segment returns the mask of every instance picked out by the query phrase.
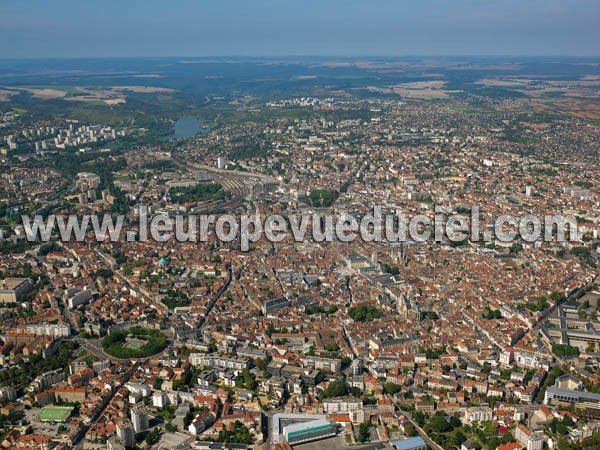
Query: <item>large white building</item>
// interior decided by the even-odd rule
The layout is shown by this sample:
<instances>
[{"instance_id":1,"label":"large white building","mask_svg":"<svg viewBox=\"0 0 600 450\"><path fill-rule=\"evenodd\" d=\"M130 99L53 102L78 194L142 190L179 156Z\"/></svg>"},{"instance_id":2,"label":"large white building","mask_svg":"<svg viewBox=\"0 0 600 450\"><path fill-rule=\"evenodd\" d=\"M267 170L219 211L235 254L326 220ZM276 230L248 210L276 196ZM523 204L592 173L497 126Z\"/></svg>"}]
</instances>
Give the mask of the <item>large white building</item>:
<instances>
[{"instance_id":1,"label":"large white building","mask_svg":"<svg viewBox=\"0 0 600 450\"><path fill-rule=\"evenodd\" d=\"M163 408L167 405L168 401L168 400L164 392L160 391L158 391L153 394L152 398L153 406L159 408Z\"/></svg>"},{"instance_id":2,"label":"large white building","mask_svg":"<svg viewBox=\"0 0 600 450\"><path fill-rule=\"evenodd\" d=\"M232 358L210 355L202 353L191 353L189 356L189 362L195 366L204 366L222 369L242 370L250 367L249 360L240 358Z\"/></svg>"},{"instance_id":3,"label":"large white building","mask_svg":"<svg viewBox=\"0 0 600 450\"><path fill-rule=\"evenodd\" d=\"M38 336L67 337L71 336L71 327L67 324L57 324L43 323L41 324L30 324L25 327L25 331L28 333L34 334Z\"/></svg>"},{"instance_id":4,"label":"large white building","mask_svg":"<svg viewBox=\"0 0 600 450\"><path fill-rule=\"evenodd\" d=\"M150 387L144 384L140 383L137 383L129 382L125 384L125 387L130 393L134 394L138 394L143 397L146 397L150 395L152 391Z\"/></svg>"},{"instance_id":5,"label":"large white building","mask_svg":"<svg viewBox=\"0 0 600 450\"><path fill-rule=\"evenodd\" d=\"M327 415L293 414L285 414L279 413L272 416L273 442L276 443L285 442L296 445L302 443L331 437L336 435L337 430L335 424L327 419Z\"/></svg>"},{"instance_id":6,"label":"large white building","mask_svg":"<svg viewBox=\"0 0 600 450\"><path fill-rule=\"evenodd\" d=\"M133 406L131 410L131 421L135 432L139 433L145 430L149 427L149 422L147 409L144 405L140 403Z\"/></svg>"},{"instance_id":7,"label":"large white building","mask_svg":"<svg viewBox=\"0 0 600 450\"><path fill-rule=\"evenodd\" d=\"M213 414L208 411L200 411L198 414L189 426L188 429L189 432L194 435L197 435L201 433L205 430L214 422L214 418Z\"/></svg>"},{"instance_id":8,"label":"large white building","mask_svg":"<svg viewBox=\"0 0 600 450\"><path fill-rule=\"evenodd\" d=\"M117 435L121 441L124 446L128 448L130 447L134 447L136 442L135 437L135 432L131 422L125 418L121 423L117 424Z\"/></svg>"},{"instance_id":9,"label":"large white building","mask_svg":"<svg viewBox=\"0 0 600 450\"><path fill-rule=\"evenodd\" d=\"M564 389L556 387L548 387L545 393L544 400L544 404L556 406L558 405L567 406L573 406L580 409L600 410L600 394L596 394L580 390Z\"/></svg>"},{"instance_id":10,"label":"large white building","mask_svg":"<svg viewBox=\"0 0 600 450\"><path fill-rule=\"evenodd\" d=\"M545 442L545 437L544 433L540 432L535 432L520 424L518 424L515 429L514 434L516 440L524 446L528 450L542 450Z\"/></svg>"},{"instance_id":11,"label":"large white building","mask_svg":"<svg viewBox=\"0 0 600 450\"><path fill-rule=\"evenodd\" d=\"M5 386L1 388L0 389L0 402L4 402L13 401L17 398L17 392L13 385L9 385L11 386Z\"/></svg>"},{"instance_id":12,"label":"large white building","mask_svg":"<svg viewBox=\"0 0 600 450\"><path fill-rule=\"evenodd\" d=\"M305 367L310 367L319 370L326 370L335 373L339 372L341 369L341 359L323 358L315 356L308 356L303 359L303 363Z\"/></svg>"},{"instance_id":13,"label":"large white building","mask_svg":"<svg viewBox=\"0 0 600 450\"><path fill-rule=\"evenodd\" d=\"M67 302L69 308L72 309L78 306L86 303L90 301L92 297L92 293L91 290L85 289L81 291L72 292L72 295L66 294L68 295Z\"/></svg>"},{"instance_id":14,"label":"large white building","mask_svg":"<svg viewBox=\"0 0 600 450\"><path fill-rule=\"evenodd\" d=\"M335 424L326 419L320 419L307 422L299 422L288 425L283 428L283 434L287 443L297 445L303 443L335 436L337 434Z\"/></svg>"},{"instance_id":15,"label":"large white building","mask_svg":"<svg viewBox=\"0 0 600 450\"><path fill-rule=\"evenodd\" d=\"M351 397L345 398L335 398L327 399L323 401L323 409L326 414L346 414L353 410L362 408L362 400Z\"/></svg>"}]
</instances>

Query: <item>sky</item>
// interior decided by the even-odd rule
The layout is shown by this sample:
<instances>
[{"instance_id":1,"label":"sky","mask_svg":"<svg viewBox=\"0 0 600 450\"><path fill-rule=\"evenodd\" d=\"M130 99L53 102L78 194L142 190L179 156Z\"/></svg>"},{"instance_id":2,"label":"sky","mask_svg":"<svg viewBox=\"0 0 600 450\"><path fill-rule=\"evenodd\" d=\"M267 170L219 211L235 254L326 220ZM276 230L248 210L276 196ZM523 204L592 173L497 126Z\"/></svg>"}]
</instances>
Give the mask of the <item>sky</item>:
<instances>
[{"instance_id":1,"label":"sky","mask_svg":"<svg viewBox=\"0 0 600 450\"><path fill-rule=\"evenodd\" d=\"M593 0L170 0L0 0L0 58L186 56L384 56L443 55L533 55L600 56L600 1Z\"/></svg>"}]
</instances>

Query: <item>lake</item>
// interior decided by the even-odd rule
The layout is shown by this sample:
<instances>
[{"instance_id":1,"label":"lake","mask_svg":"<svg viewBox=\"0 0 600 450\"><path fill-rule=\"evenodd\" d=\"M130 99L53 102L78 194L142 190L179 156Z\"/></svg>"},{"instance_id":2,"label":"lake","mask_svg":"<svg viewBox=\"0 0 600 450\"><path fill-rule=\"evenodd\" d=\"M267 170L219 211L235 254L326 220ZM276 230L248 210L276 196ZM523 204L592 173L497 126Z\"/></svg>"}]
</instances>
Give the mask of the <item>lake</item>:
<instances>
[{"instance_id":1,"label":"lake","mask_svg":"<svg viewBox=\"0 0 600 450\"><path fill-rule=\"evenodd\" d=\"M170 140L188 138L195 137L197 134L209 132L209 128L205 128L201 127L202 121L203 120L191 117L185 117L177 119L173 124L174 128L173 134L161 137L162 141Z\"/></svg>"}]
</instances>

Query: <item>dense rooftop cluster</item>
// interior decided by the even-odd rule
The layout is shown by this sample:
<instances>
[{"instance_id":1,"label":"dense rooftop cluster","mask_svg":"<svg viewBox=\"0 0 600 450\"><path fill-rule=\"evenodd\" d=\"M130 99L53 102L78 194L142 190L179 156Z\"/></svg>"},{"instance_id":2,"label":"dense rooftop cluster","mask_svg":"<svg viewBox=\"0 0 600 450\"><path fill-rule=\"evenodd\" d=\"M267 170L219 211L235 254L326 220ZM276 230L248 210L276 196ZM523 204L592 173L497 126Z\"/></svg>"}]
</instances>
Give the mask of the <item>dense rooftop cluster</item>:
<instances>
[{"instance_id":1,"label":"dense rooftop cluster","mask_svg":"<svg viewBox=\"0 0 600 450\"><path fill-rule=\"evenodd\" d=\"M1 216L0 295L1 311L0 427L5 448L61 449L85 444L86 448L250 448L283 449L326 437L339 446L377 441L376 448L538 449L545 445L566 449L597 441L600 428L600 339L598 271L600 180L598 124L583 118L529 110L522 99L449 100L437 102L400 101L392 98L314 97L234 102L215 126L192 139L172 142L126 141L131 130L82 124L64 126L40 120L19 130L19 115L5 115L0 147L7 143L0 180ZM127 213L126 231L138 236L141 205L154 214L249 213L298 215L328 212L362 217L375 206L408 214L465 213L478 206L483 232L502 214L571 215L578 219L580 240L561 243L487 240L475 235L458 243L443 239L392 245L382 242L296 242L290 234L276 244L262 238L244 252L237 241L221 243L212 229L206 242L120 240L96 242L90 232L84 241L27 242L19 214Z\"/></svg>"}]
</instances>

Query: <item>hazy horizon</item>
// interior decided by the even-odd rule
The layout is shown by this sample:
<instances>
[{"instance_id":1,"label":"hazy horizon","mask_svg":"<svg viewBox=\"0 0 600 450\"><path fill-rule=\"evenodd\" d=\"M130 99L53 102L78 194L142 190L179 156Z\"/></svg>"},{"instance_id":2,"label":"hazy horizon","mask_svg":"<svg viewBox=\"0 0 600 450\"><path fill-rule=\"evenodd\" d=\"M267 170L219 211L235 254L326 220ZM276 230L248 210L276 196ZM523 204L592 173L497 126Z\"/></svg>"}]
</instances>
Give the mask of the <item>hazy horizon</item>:
<instances>
[{"instance_id":1,"label":"hazy horizon","mask_svg":"<svg viewBox=\"0 0 600 450\"><path fill-rule=\"evenodd\" d=\"M494 57L554 57L559 56L598 57L600 4L592 0L552 1L534 0L524 3L513 0L490 1L458 0L453 1L429 0L414 2L341 0L293 2L277 0L206 2L182 0L168 6L156 0L119 2L108 0L94 7L89 2L24 0L0 5L0 59L54 58L187 57L419 57L485 56Z\"/></svg>"},{"instance_id":2,"label":"hazy horizon","mask_svg":"<svg viewBox=\"0 0 600 450\"><path fill-rule=\"evenodd\" d=\"M373 55L359 54L355 55L331 54L310 54L246 55L225 54L205 55L183 54L181 55L143 55L121 56L116 55L96 56L41 56L19 57L0 57L2 61L37 60L70 60L103 59L169 59L192 58L200 60L208 60L213 59L220 60L224 59L245 60L274 60L317 59L341 59L356 60L360 59L371 60L421 60L427 58L457 60L461 58L470 59L488 59L512 61L516 59L550 59L554 58L561 59L600 59L600 54L596 55L557 54L553 55L533 54L512 55L508 54L409 54L387 55Z\"/></svg>"}]
</instances>

